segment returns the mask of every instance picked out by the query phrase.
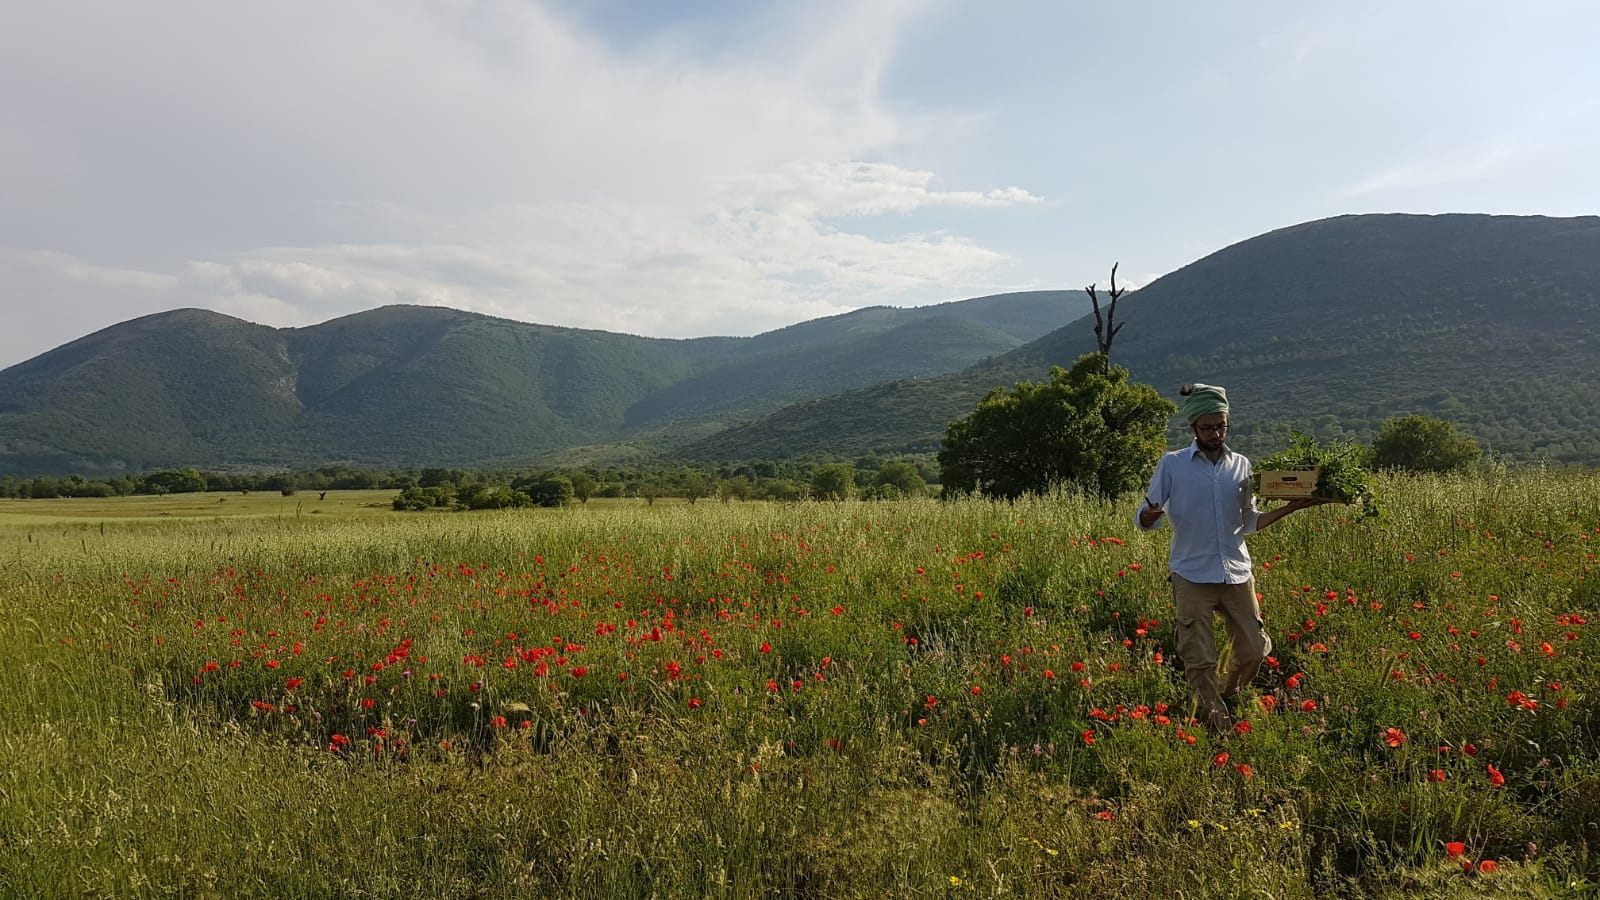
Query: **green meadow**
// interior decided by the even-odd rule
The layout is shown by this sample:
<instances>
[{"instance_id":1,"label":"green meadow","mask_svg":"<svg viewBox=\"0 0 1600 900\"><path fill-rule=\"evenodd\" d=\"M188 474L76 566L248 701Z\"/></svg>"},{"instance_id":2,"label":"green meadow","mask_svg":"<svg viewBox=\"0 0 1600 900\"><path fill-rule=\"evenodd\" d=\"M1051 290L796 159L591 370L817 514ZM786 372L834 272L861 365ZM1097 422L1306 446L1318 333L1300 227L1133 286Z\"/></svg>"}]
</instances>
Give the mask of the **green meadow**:
<instances>
[{"instance_id":1,"label":"green meadow","mask_svg":"<svg viewBox=\"0 0 1600 900\"><path fill-rule=\"evenodd\" d=\"M1137 533L1130 506L1064 495L1026 501L632 504L478 513L393 513L387 491L0 502L0 887L10 896L1063 897L1565 896L1597 893L1600 841L1599 474L1501 470L1467 477L1383 479L1384 518L1364 521L1340 506L1302 511L1250 540L1274 655L1242 703L1235 731L1213 736L1189 719L1165 575L1167 532Z\"/></svg>"}]
</instances>

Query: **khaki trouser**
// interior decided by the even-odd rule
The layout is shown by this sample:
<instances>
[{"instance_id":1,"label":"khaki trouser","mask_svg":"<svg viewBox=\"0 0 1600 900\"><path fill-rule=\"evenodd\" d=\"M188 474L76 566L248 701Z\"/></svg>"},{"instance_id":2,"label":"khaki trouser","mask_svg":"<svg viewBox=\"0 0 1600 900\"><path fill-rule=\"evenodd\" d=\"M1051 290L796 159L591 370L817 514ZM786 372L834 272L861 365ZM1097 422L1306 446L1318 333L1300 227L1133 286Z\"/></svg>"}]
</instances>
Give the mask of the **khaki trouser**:
<instances>
[{"instance_id":1,"label":"khaki trouser","mask_svg":"<svg viewBox=\"0 0 1600 900\"><path fill-rule=\"evenodd\" d=\"M1252 579L1240 584L1195 583L1173 573L1171 577L1177 616L1177 650L1185 665L1185 675L1199 705L1198 713L1203 719L1210 711L1224 709L1221 698L1233 696L1253 679L1265 657L1271 652L1272 644L1265 631ZM1219 686L1217 674L1218 653L1212 625L1214 613L1221 613L1227 630L1230 656L1228 669Z\"/></svg>"}]
</instances>

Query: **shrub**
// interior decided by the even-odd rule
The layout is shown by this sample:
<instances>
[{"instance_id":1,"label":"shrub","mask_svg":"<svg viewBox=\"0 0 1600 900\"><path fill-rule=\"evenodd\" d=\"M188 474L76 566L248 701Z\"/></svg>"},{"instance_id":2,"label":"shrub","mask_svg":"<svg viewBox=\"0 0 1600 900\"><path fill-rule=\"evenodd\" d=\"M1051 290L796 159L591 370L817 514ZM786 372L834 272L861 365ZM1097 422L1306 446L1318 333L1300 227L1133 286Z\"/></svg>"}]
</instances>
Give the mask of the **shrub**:
<instances>
[{"instance_id":1,"label":"shrub","mask_svg":"<svg viewBox=\"0 0 1600 900\"><path fill-rule=\"evenodd\" d=\"M1452 423L1426 415L1410 415L1387 420L1383 425L1373 447L1375 463L1380 468L1417 472L1449 472L1465 469L1477 461L1482 451L1474 438L1459 433Z\"/></svg>"}]
</instances>

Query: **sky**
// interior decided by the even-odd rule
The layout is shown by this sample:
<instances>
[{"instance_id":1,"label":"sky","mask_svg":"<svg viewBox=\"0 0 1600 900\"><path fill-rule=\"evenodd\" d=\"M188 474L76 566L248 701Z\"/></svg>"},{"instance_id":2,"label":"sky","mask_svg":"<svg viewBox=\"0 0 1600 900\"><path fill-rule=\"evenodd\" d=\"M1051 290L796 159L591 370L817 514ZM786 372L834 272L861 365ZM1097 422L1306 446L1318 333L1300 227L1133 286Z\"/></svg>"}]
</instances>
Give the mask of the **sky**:
<instances>
[{"instance_id":1,"label":"sky","mask_svg":"<svg viewBox=\"0 0 1600 900\"><path fill-rule=\"evenodd\" d=\"M440 305L525 321L659 336L746 335L869 305L915 306L1008 291L1103 286L1115 261L1122 284L1139 285L1262 232L1332 215L1373 212L1595 215L1600 202L1600 3L1568 2L1180 0L1103 3L924 0L360 0L242 3L211 0L0 0L0 368L123 320L172 308L203 307L270 326L301 326L392 303Z\"/></svg>"}]
</instances>

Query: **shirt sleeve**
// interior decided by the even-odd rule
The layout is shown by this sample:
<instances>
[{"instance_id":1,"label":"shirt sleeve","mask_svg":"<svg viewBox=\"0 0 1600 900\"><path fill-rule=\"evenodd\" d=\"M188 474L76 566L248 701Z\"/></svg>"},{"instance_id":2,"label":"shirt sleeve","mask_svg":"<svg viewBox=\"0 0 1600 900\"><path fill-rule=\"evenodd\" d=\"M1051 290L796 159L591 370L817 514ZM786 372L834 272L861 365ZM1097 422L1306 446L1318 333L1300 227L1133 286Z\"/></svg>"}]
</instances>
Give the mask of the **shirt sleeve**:
<instances>
[{"instance_id":1,"label":"shirt sleeve","mask_svg":"<svg viewBox=\"0 0 1600 900\"><path fill-rule=\"evenodd\" d=\"M1255 504L1254 483L1252 476L1253 468L1247 459L1243 467L1243 477L1239 491L1240 515L1243 535L1249 535L1257 533L1260 513Z\"/></svg>"},{"instance_id":2,"label":"shirt sleeve","mask_svg":"<svg viewBox=\"0 0 1600 900\"><path fill-rule=\"evenodd\" d=\"M1140 515L1145 507L1148 500L1153 500L1165 507L1169 497L1169 493L1166 489L1166 458L1164 455L1156 467L1150 484L1135 510L1133 516L1135 527L1142 531L1153 531L1159 529L1167 517L1162 515L1152 526L1145 527L1140 520Z\"/></svg>"}]
</instances>

